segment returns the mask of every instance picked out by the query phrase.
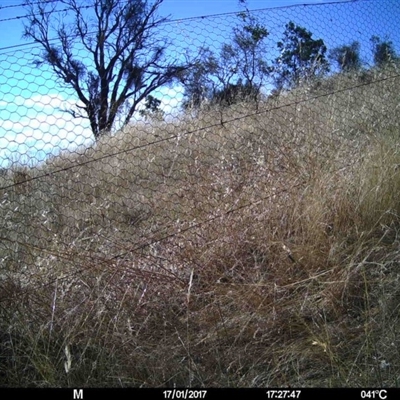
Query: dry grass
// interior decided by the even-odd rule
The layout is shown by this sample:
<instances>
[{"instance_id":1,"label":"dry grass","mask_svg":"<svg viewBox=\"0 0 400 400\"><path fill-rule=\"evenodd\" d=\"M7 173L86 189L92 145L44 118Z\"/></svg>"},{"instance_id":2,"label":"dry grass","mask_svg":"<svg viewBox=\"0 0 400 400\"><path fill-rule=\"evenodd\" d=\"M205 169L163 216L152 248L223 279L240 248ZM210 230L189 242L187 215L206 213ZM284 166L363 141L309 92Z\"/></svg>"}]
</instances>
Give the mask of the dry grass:
<instances>
[{"instance_id":1,"label":"dry grass","mask_svg":"<svg viewBox=\"0 0 400 400\"><path fill-rule=\"evenodd\" d=\"M1 176L0 261L0 386L104 386L301 387L398 386L400 377L399 328L400 159L398 114L400 86L394 70L371 72L368 85L343 90L364 82L354 76L336 77L313 88L303 88L257 105L242 103L223 110L205 111L194 118L187 115L179 122L137 125L112 137L104 137L93 149L62 155L31 171L15 171ZM24 173L35 179L23 184L24 190L14 190L13 185Z\"/></svg>"}]
</instances>

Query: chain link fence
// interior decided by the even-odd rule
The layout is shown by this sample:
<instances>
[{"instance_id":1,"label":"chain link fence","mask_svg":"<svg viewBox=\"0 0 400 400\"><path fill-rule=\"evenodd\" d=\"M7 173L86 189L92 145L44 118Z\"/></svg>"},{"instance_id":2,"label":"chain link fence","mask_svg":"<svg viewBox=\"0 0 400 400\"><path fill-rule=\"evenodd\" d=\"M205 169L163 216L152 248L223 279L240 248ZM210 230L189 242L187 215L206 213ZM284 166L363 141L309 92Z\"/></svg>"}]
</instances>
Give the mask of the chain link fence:
<instances>
[{"instance_id":1,"label":"chain link fence","mask_svg":"<svg viewBox=\"0 0 400 400\"><path fill-rule=\"evenodd\" d=\"M374 34L400 44L397 21L400 6L394 1L357 1L309 6L296 6L248 12L268 27L265 49L267 62L279 56L278 44L289 21L308 29L316 39L322 38L328 50L357 41L361 44L362 69L340 72L332 63L330 73L277 93L272 75L264 78L259 98L254 103L247 98L230 105L213 104L184 109L184 87L177 84L154 93L161 102L157 112L136 113L128 125L119 130L117 121L113 131L95 141L88 121L65 112L77 109L78 99L73 91L60 83L48 66L33 66L42 49L33 45L1 52L0 105L0 295L2 347L0 373L3 384L74 385L140 385L217 386L328 385L327 357L349 357L349 365L331 363L337 384L394 384L399 356L390 352L389 337L378 342L379 356L393 367L380 370L379 376L355 367L356 341L342 342L356 336L356 322L347 322L352 311L360 321L365 315L356 310L364 295L360 290L361 272L348 267L349 250L355 264L364 253L350 246L358 230L369 231L373 224L390 226L394 210L385 208L391 201L366 188L379 186L373 171L384 168L380 154L385 154L393 167L399 160L398 150L400 89L398 62L375 66L369 40ZM164 23L160 33L172 40L168 55L174 59L206 46L218 56L224 43L230 43L239 15L227 14ZM297 371L281 344L292 343L291 353L305 370ZM385 188L399 189L398 177L387 170ZM375 369L372 352L363 356L367 371ZM283 356L273 359L268 346ZM82 62L90 62L82 49L79 53ZM377 142L387 153L376 153ZM313 335L307 321L315 321ZM348 325L343 330L336 317ZM329 334L320 327L329 325Z\"/></svg>"}]
</instances>

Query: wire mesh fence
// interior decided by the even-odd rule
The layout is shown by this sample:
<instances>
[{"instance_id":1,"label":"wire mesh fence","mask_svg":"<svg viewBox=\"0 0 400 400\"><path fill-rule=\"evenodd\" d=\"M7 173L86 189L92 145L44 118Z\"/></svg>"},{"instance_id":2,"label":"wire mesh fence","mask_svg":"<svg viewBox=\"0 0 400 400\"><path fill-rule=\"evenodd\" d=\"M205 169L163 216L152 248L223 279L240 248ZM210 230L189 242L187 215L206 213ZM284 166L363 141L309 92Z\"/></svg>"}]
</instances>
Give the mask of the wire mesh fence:
<instances>
[{"instance_id":1,"label":"wire mesh fence","mask_svg":"<svg viewBox=\"0 0 400 400\"><path fill-rule=\"evenodd\" d=\"M302 331L297 321L300 311L287 299L301 297L301 312L311 318L337 310L336 297L349 305L357 296L359 274L349 278L336 268L339 261L333 254L333 241L365 220L389 223L390 215L382 216L382 210L369 207L380 196L369 191L352 220L346 212L365 186L363 158L373 159L377 169L381 160L369 148L383 137L393 141L386 154L395 165L399 127L399 65L395 61L376 67L369 43L373 34L400 43L396 20L400 8L396 2L355 1L336 4L287 7L247 13L265 24L269 33L264 46L266 61L276 60L280 53L278 44L290 20L309 30L316 39L323 38L328 50L357 40L361 45L362 68L343 72L332 64L328 73L277 92L272 72L259 81L260 93L256 100L236 99L230 105L204 102L200 107L184 107L185 87L176 83L153 94L162 101L156 112L140 113L142 105L123 129L117 120L112 131L95 140L87 119L72 114L80 103L75 92L56 77L49 66L34 66L42 48L33 46L0 53L2 75L0 94L0 159L2 166L0 181L0 300L2 317L1 330L16 342L14 357L28 357L30 368L27 376L44 384L94 383L115 384L115 375L126 384L226 385L233 378L240 385L284 384L283 379L274 366L260 361L265 343L271 343L267 331L280 337ZM219 57L224 43L231 43L238 17L237 13L164 23L159 33L170 38L168 56L175 59L206 47ZM1 375L14 383L26 382L8 355ZM116 357L115 374L104 368L102 378L96 377L94 362ZM71 371L62 369L64 350L72 346L75 351ZM253 368L243 370L235 346L246 351ZM312 286L297 290L296 282L315 282L315 296L306 295ZM312 368L326 370L323 358L315 357ZM380 373L383 382L393 382L393 370ZM76 52L82 62L93 63L82 48ZM145 354L156 354L155 345L161 348L157 364ZM307 380L301 373L290 381L302 385ZM11 353L11 341L3 339L4 354ZM210 349L220 350L218 366ZM399 185L390 172L392 188ZM370 374L363 382L376 383ZM211 81L219 91L221 81ZM345 285L350 294L339 294ZM123 337L124 350L116 345ZM321 375L312 382L325 382ZM344 375L354 378L349 368ZM324 272L323 282L315 278ZM335 332L341 341L345 333Z\"/></svg>"}]
</instances>

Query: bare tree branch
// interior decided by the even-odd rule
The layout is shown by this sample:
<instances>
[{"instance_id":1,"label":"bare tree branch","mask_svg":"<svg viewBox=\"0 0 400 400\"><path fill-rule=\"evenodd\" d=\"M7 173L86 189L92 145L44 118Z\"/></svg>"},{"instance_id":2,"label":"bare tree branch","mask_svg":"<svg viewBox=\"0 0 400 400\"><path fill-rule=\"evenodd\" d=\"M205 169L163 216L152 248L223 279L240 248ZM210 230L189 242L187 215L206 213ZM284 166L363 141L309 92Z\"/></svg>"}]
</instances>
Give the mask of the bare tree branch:
<instances>
[{"instance_id":1,"label":"bare tree branch","mask_svg":"<svg viewBox=\"0 0 400 400\"><path fill-rule=\"evenodd\" d=\"M158 28L168 19L157 16L157 11L163 0L155 0L153 4L149 4L148 0L131 0L127 2L116 0L60 0L49 3L44 0L27 0L28 23L24 28L24 37L30 39L41 45L43 50L40 60L36 61L37 66L48 64L63 84L73 89L82 103L96 140L103 134L112 129L118 116L129 100L128 112L124 117L124 125L129 123L140 103L161 86L171 84L190 64L181 65L176 62L168 61L166 56L167 40L157 35ZM62 19L56 20L61 10L65 11ZM79 115L74 110L71 115Z\"/></svg>"}]
</instances>

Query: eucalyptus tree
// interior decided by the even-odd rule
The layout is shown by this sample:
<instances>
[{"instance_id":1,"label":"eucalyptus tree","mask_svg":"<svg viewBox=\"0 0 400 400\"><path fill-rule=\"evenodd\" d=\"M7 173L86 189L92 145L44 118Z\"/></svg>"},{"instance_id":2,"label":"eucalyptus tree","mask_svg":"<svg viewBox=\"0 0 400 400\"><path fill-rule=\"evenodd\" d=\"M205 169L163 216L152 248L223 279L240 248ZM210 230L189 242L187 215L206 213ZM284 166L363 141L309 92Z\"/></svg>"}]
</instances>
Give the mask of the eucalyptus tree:
<instances>
[{"instance_id":1,"label":"eucalyptus tree","mask_svg":"<svg viewBox=\"0 0 400 400\"><path fill-rule=\"evenodd\" d=\"M351 44L339 46L333 49L329 53L329 58L336 63L340 71L341 72L356 71L361 69L362 64L360 54L360 43L354 40Z\"/></svg>"},{"instance_id":2,"label":"eucalyptus tree","mask_svg":"<svg viewBox=\"0 0 400 400\"><path fill-rule=\"evenodd\" d=\"M292 88L314 77L321 76L329 71L329 63L326 56L327 48L322 39L314 39L312 33L305 28L297 25L291 21L286 24L283 39L277 43L278 50L280 54L274 61L274 67L275 85L278 90L285 88Z\"/></svg>"},{"instance_id":3,"label":"eucalyptus tree","mask_svg":"<svg viewBox=\"0 0 400 400\"><path fill-rule=\"evenodd\" d=\"M370 40L372 47L373 56L374 62L376 66L381 67L386 64L395 62L399 60L399 59L394 48L393 42L387 39L387 40L382 41L380 37L373 35Z\"/></svg>"},{"instance_id":4,"label":"eucalyptus tree","mask_svg":"<svg viewBox=\"0 0 400 400\"><path fill-rule=\"evenodd\" d=\"M206 102L210 104L229 105L246 98L257 101L264 84L271 71L265 59L267 52L265 41L269 34L267 28L247 9L237 14L238 22L232 29L232 36L229 42L223 43L217 55L207 47L199 50L200 57L195 66L182 75L182 82L185 92L184 108L191 106L198 107Z\"/></svg>"}]
</instances>

